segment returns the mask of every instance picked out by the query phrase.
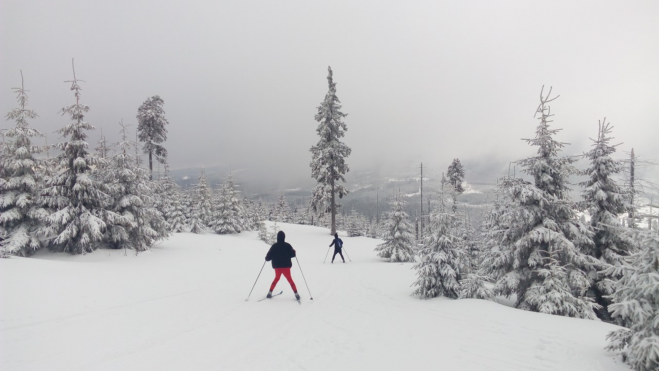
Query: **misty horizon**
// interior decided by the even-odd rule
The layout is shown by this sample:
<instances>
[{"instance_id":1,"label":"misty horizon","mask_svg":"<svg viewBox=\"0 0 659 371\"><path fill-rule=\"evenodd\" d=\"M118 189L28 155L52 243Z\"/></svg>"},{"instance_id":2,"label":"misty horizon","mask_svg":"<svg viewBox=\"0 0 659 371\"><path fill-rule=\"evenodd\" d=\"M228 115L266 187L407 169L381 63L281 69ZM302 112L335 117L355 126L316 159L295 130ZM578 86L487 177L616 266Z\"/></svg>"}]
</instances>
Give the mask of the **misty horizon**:
<instances>
[{"instance_id":1,"label":"misty horizon","mask_svg":"<svg viewBox=\"0 0 659 371\"><path fill-rule=\"evenodd\" d=\"M250 174L249 178L283 188L312 183L309 148L317 142L315 114L327 90L327 66L332 67L348 130L343 141L353 150L347 162L353 172L371 171L383 174L411 170L422 162L437 175L457 157L465 164L467 175L482 178L504 173L509 163L535 154L522 138L533 138L537 120L533 117L542 85L561 97L552 103L553 128L562 128L556 140L569 143L560 154L577 156L588 150L601 119L612 123L619 159L633 147L640 158L655 159L659 154L654 143L659 136L659 113L653 108L659 100L659 47L658 5L655 1L621 5L613 1L532 5L522 1L406 4L371 2L335 2L331 4L263 3L256 7L240 3L195 1L186 6L141 0L128 4L93 4L72 0L55 3L6 1L0 5L0 85L4 91L0 111L7 112L17 105L10 88L20 86L22 69L32 108L40 115L29 124L47 135L50 144L60 141L55 132L68 122L57 112L75 101L66 81L72 79L71 58L75 58L76 75L83 81L81 102L91 107L85 119L97 129L89 133L90 148L94 148L102 130L110 143L118 140L120 119L136 128L137 109L149 96L162 96L168 124L168 161L172 170L219 167ZM538 14L551 21L538 26Z\"/></svg>"}]
</instances>

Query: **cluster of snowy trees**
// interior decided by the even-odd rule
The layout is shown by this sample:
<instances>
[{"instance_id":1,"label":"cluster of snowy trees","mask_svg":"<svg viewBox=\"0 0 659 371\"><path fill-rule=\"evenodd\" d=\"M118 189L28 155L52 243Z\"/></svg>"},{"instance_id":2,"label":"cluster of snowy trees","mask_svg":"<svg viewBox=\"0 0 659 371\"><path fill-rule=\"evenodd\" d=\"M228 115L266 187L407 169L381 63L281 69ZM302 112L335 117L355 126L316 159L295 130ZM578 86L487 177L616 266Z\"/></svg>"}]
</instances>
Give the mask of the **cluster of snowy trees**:
<instances>
[{"instance_id":1,"label":"cluster of snowy trees","mask_svg":"<svg viewBox=\"0 0 659 371\"><path fill-rule=\"evenodd\" d=\"M74 92L75 103L64 107L60 112L71 121L58 131L63 141L46 148L33 145L32 139L43 135L29 126L28 120L36 118L37 113L28 108L27 90L22 86L16 89L18 107L7 114L7 119L15 121L15 126L4 133L0 161L0 252L3 256L12 255L28 256L42 248L77 254L91 252L103 244L115 248L132 249L137 252L146 250L155 242L169 235L171 227L158 205L163 203L160 183L151 181L149 172L138 165L138 156L129 149L136 144L127 140L127 125L121 124L122 140L116 144L115 152L111 156L103 136L95 153L89 151L87 132L95 128L83 118L90 108L81 102L81 88L74 69L70 89ZM43 152L50 153L50 147L60 151L55 158L39 156ZM151 134L166 138L164 128L150 130Z\"/></svg>"},{"instance_id":2,"label":"cluster of snowy trees","mask_svg":"<svg viewBox=\"0 0 659 371\"><path fill-rule=\"evenodd\" d=\"M611 349L621 350L624 358L635 370L644 371L659 369L659 237L653 230L633 229L634 223L620 225L619 216L633 209L633 192L617 184L616 177L621 170L621 162L612 158L617 148L611 142L612 127L604 121L600 122L597 139L593 139L592 149L583 155L590 163L587 169L580 171L573 166L576 158L559 155L565 145L554 138L560 130L550 128L552 114L548 103L557 98L550 98L551 90L545 97L541 92L541 101L537 111L539 121L534 138L525 141L537 150L536 155L516 162L530 181L509 176L499 181L495 205L487 213L480 233L469 229L470 223L464 223L456 207L447 208L442 197L441 205L432 213L420 249L412 250L418 258L413 268L417 270L416 295L425 298L437 297L490 299L496 295L515 298L515 306L522 309L563 316L609 321L627 327L609 335ZM399 213L391 221L391 231L386 243L378 247L380 256L389 257L403 246L411 246L407 228ZM570 198L568 178L576 174L588 177L581 183L583 200L579 203ZM448 182L451 195L459 192L454 182ZM589 221L579 214L590 216Z\"/></svg>"}]
</instances>

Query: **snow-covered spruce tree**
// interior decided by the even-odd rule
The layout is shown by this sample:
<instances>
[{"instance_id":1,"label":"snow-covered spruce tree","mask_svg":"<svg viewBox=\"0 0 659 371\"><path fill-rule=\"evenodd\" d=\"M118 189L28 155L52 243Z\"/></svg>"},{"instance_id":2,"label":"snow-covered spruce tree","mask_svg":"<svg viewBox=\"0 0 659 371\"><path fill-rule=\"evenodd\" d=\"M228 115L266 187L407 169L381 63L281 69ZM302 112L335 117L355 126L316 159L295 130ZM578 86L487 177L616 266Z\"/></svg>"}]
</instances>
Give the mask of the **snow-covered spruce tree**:
<instances>
[{"instance_id":1,"label":"snow-covered spruce tree","mask_svg":"<svg viewBox=\"0 0 659 371\"><path fill-rule=\"evenodd\" d=\"M377 246L375 250L380 257L388 259L391 262L414 262L415 248L415 239L412 232L413 228L409 221L409 215L404 211L405 203L399 192L397 196L391 200L391 211L388 216L387 222L388 228L384 238L385 242Z\"/></svg>"},{"instance_id":2,"label":"snow-covered spruce tree","mask_svg":"<svg viewBox=\"0 0 659 371\"><path fill-rule=\"evenodd\" d=\"M28 120L38 117L35 111L27 108L28 98L23 82L23 77L21 71L22 87L13 89L16 93L19 106L11 111L6 116L8 120L15 120L16 126L8 130L3 134L7 139L2 149L2 157L0 161L0 213L0 256L14 255L27 256L42 248L42 244L36 234L40 223L47 213L38 205L41 183L40 176L35 170L39 168L39 162L33 155L42 152L40 148L32 144L31 138L43 135L29 126Z\"/></svg>"},{"instance_id":3,"label":"snow-covered spruce tree","mask_svg":"<svg viewBox=\"0 0 659 371\"><path fill-rule=\"evenodd\" d=\"M296 211L294 215L295 220L294 223L302 225L306 225L310 224L310 216L309 209L306 205L302 204L302 205L297 206Z\"/></svg>"},{"instance_id":4,"label":"snow-covered spruce tree","mask_svg":"<svg viewBox=\"0 0 659 371\"><path fill-rule=\"evenodd\" d=\"M161 145L167 138L167 130L164 126L168 124L163 107L164 101L157 95L146 99L144 103L139 107L137 115L138 125L139 141L144 142L143 150L149 157L149 161L150 179L153 179L153 156L163 164L167 156L167 150Z\"/></svg>"},{"instance_id":5,"label":"snow-covered spruce tree","mask_svg":"<svg viewBox=\"0 0 659 371\"><path fill-rule=\"evenodd\" d=\"M110 210L124 217L117 223L107 222L106 241L115 249L131 249L137 252L148 250L156 241L167 236L166 230L163 226L166 222L159 211L153 206L155 194L154 182L149 181L149 174L147 170L138 166L135 158L131 153L132 142L128 141L127 129L129 125L120 122L122 139L118 144L116 154L110 158L104 172L104 182L111 185L113 190L112 196L114 200Z\"/></svg>"},{"instance_id":6,"label":"snow-covered spruce tree","mask_svg":"<svg viewBox=\"0 0 659 371\"><path fill-rule=\"evenodd\" d=\"M487 211L484 217L482 226L483 232L483 236L481 240L481 249L484 253L480 262L479 268L479 272L490 280L497 281L505 276L511 269L513 258L514 229L510 228L509 219L513 214L514 204L507 186L512 184L512 179L497 180L497 189L495 193L495 200L491 209Z\"/></svg>"},{"instance_id":7,"label":"snow-covered spruce tree","mask_svg":"<svg viewBox=\"0 0 659 371\"><path fill-rule=\"evenodd\" d=\"M497 282L494 289L496 294L507 296L517 295L516 307L527 310L583 318L596 318L594 310L598 305L585 296L590 283L585 271L597 262L582 252L592 244L590 229L576 215L576 204L569 198L568 177L577 171L570 165L576 160L568 157L559 157L558 152L564 145L553 138L560 130L549 128L551 114L548 103L557 98L549 98L551 90L547 96L540 95L541 102L537 110L540 116L535 138L525 140L532 146L538 147L536 156L518 161L524 172L533 178L533 183L517 179L504 179L504 187L513 203L499 219L507 226L500 242L500 249L509 260L498 262L505 265L496 268L507 272ZM565 303L572 305L574 310L568 310L552 301L556 297L562 297ZM569 286L570 292L562 291Z\"/></svg>"},{"instance_id":8,"label":"snow-covered spruce tree","mask_svg":"<svg viewBox=\"0 0 659 371\"><path fill-rule=\"evenodd\" d=\"M362 235L362 229L360 217L356 210L352 209L349 218L348 216L347 231L349 237L356 237Z\"/></svg>"},{"instance_id":9,"label":"snow-covered spruce tree","mask_svg":"<svg viewBox=\"0 0 659 371\"><path fill-rule=\"evenodd\" d=\"M333 81L333 71L328 66L328 81L329 89L315 116L315 120L320 122L316 130L320 138L317 144L310 149L312 156L311 166L312 176L318 183L314 189L311 204L314 211L318 214L331 213L331 221L330 234L336 233L336 213L339 206L336 202L336 194L341 198L348 194L348 190L339 182L345 182L344 175L350 170L344 159L350 155L351 149L340 140L345 134L347 127L342 119L348 115L341 112L341 106L340 101L336 94L336 85Z\"/></svg>"},{"instance_id":10,"label":"snow-covered spruce tree","mask_svg":"<svg viewBox=\"0 0 659 371\"><path fill-rule=\"evenodd\" d=\"M456 157L448 168L447 172L448 180L450 184L455 190L458 194L462 194L464 191L463 185L465 173L464 169L459 159Z\"/></svg>"},{"instance_id":11,"label":"snow-covered spruce tree","mask_svg":"<svg viewBox=\"0 0 659 371\"><path fill-rule=\"evenodd\" d=\"M243 226L244 230L248 231L252 231L257 230L256 225L254 221L254 215L256 207L254 201L248 198L244 198L242 201L242 206L243 214L241 218L243 222Z\"/></svg>"},{"instance_id":12,"label":"snow-covered spruce tree","mask_svg":"<svg viewBox=\"0 0 659 371\"><path fill-rule=\"evenodd\" d=\"M203 168L198 182L190 194L191 209L188 223L189 225L190 232L198 234L203 233L208 231L209 224L213 217L212 197L212 193L207 181Z\"/></svg>"},{"instance_id":13,"label":"snow-covered spruce tree","mask_svg":"<svg viewBox=\"0 0 659 371\"><path fill-rule=\"evenodd\" d=\"M584 187L583 196L584 204L591 217L591 225L595 232L593 239L594 243L588 253L599 261L604 268L625 265L623 257L628 256L633 249L631 242L618 230L618 215L623 214L628 210L628 200L626 192L619 186L614 178L621 170L622 163L611 158L612 154L616 152L616 145L611 145L611 139L610 135L612 128L605 120L599 123L598 138L594 140L592 149L584 155L590 162L590 166L583 173L588 176L588 180L579 184ZM610 302L609 295L613 294L612 283L620 278L622 270L616 269L596 271L594 268L590 274L593 278L592 293L597 303L603 307L596 311L599 318L610 322L611 318L608 309ZM604 275L605 271L619 274L612 276Z\"/></svg>"},{"instance_id":14,"label":"snow-covered spruce tree","mask_svg":"<svg viewBox=\"0 0 659 371\"><path fill-rule=\"evenodd\" d=\"M481 244L480 239L481 238L480 234L473 226L467 210L465 209L464 213L458 214L459 221L458 222L458 235L460 236L462 247L466 255L466 260L463 269L465 274L476 272L479 268L482 257L482 253L480 249Z\"/></svg>"},{"instance_id":15,"label":"snow-covered spruce tree","mask_svg":"<svg viewBox=\"0 0 659 371\"><path fill-rule=\"evenodd\" d=\"M228 179L218 188L212 220L209 225L212 230L219 234L227 234L240 233L243 228L243 222L241 218L243 214L242 206L238 196L238 192L235 187L231 173Z\"/></svg>"},{"instance_id":16,"label":"snow-covered spruce tree","mask_svg":"<svg viewBox=\"0 0 659 371\"><path fill-rule=\"evenodd\" d=\"M101 132L100 137L97 143L97 147L95 148L95 152L98 157L103 160L104 160L109 157L110 149L107 143L107 142L106 138L101 129Z\"/></svg>"},{"instance_id":17,"label":"snow-covered spruce tree","mask_svg":"<svg viewBox=\"0 0 659 371\"><path fill-rule=\"evenodd\" d=\"M186 230L187 220L185 213L185 206L182 199L182 193L180 188L169 175L167 169L165 172L165 176L160 179L160 188L162 191L161 196L164 201L162 205L163 209L161 211L165 220L168 224L171 232L176 233L182 232Z\"/></svg>"},{"instance_id":18,"label":"snow-covered spruce tree","mask_svg":"<svg viewBox=\"0 0 659 371\"><path fill-rule=\"evenodd\" d=\"M256 226L258 233L258 235L259 239L267 243L268 243L268 231L265 223L263 220L259 220ZM259 201L259 208L255 209L257 210L257 214L261 211L265 211L263 210L261 201Z\"/></svg>"},{"instance_id":19,"label":"snow-covered spruce tree","mask_svg":"<svg viewBox=\"0 0 659 371\"><path fill-rule=\"evenodd\" d=\"M278 226L276 221L275 221L270 228L270 231L266 233L266 238L265 242L270 245L276 244L277 240L277 235L280 230L279 226Z\"/></svg>"},{"instance_id":20,"label":"snow-covered spruce tree","mask_svg":"<svg viewBox=\"0 0 659 371\"><path fill-rule=\"evenodd\" d=\"M460 288L459 298L468 298L488 300L492 300L494 295L492 290L486 285L488 281L487 277L483 275L478 271L473 271L475 272L468 273L465 278L460 281Z\"/></svg>"},{"instance_id":21,"label":"snow-covered spruce tree","mask_svg":"<svg viewBox=\"0 0 659 371\"><path fill-rule=\"evenodd\" d=\"M280 196L278 201L276 205L275 214L275 221L282 223L287 223L291 222L292 217L290 208L286 202L283 192L280 192Z\"/></svg>"},{"instance_id":22,"label":"snow-covered spruce tree","mask_svg":"<svg viewBox=\"0 0 659 371\"><path fill-rule=\"evenodd\" d=\"M261 200L257 201L259 202L254 202L254 209L251 215L252 222L254 226L253 230L260 231L265 225L264 221L265 217L264 217L266 213L265 208Z\"/></svg>"},{"instance_id":23,"label":"snow-covered spruce tree","mask_svg":"<svg viewBox=\"0 0 659 371\"><path fill-rule=\"evenodd\" d=\"M460 282L463 278L460 269L465 259L465 254L461 247L460 238L456 234L455 226L457 222L454 213L446 210L445 206L441 206L431 213L428 230L424 238L422 247L418 254L419 260L413 267L417 272L417 280L413 285L418 287L413 294L423 298L431 298L441 296L452 298L459 298L461 287Z\"/></svg>"},{"instance_id":24,"label":"snow-covered spruce tree","mask_svg":"<svg viewBox=\"0 0 659 371\"><path fill-rule=\"evenodd\" d=\"M190 187L186 189L181 189L181 202L183 214L185 218L185 223L183 231L189 232L191 229L191 225L193 204L192 199L193 201L193 194L194 188Z\"/></svg>"},{"instance_id":25,"label":"snow-covered spruce tree","mask_svg":"<svg viewBox=\"0 0 659 371\"><path fill-rule=\"evenodd\" d=\"M91 176L92 169L100 164L100 160L93 154L88 152L87 130L94 130L93 126L83 120L90 107L80 103L81 89L73 69L74 79L70 83L77 102L62 109L62 115L70 115L71 123L57 131L65 138L70 137L70 140L54 145L62 152L56 157L57 171L46 183L46 188L42 194L43 205L53 211L46 219L40 233L50 241L49 246L51 250L76 254L82 254L96 250L105 235L106 223L120 224L122 217L111 211L106 209L112 203L111 189Z\"/></svg>"},{"instance_id":26,"label":"snow-covered spruce tree","mask_svg":"<svg viewBox=\"0 0 659 371\"><path fill-rule=\"evenodd\" d=\"M650 231L643 230L625 229L628 238L632 239L640 246L640 250L625 258L630 263L623 266L610 266L604 274L616 275L621 268L624 272L622 277L615 285L615 292L612 298L614 302L607 307L614 318L627 326L611 333L607 337L610 342L608 350L621 350L624 361L637 371L655 371L659 369L659 235Z\"/></svg>"}]
</instances>

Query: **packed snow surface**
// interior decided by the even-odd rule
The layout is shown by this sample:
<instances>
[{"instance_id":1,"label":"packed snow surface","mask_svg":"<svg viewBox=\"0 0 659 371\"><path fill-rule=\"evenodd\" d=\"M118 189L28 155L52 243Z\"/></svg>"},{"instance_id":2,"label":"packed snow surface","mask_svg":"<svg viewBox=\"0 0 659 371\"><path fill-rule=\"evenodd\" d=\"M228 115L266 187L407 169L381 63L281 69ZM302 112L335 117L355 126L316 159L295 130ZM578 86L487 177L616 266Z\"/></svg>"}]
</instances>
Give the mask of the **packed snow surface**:
<instances>
[{"instance_id":1,"label":"packed snow surface","mask_svg":"<svg viewBox=\"0 0 659 371\"><path fill-rule=\"evenodd\" d=\"M36 257L0 259L0 370L18 370L350 370L548 370L573 371L629 370L615 355L604 350L606 334L617 327L599 322L532 313L481 300L420 299L410 296L415 276L411 263L389 263L377 258L373 250L380 241L362 237L350 238L343 236L347 263L343 264L339 257L330 265L331 255L322 263L332 239L325 228L279 224L299 256L291 271L303 300L299 306L283 276L276 289L285 293L270 300L256 301L264 297L275 274L267 262L249 301L245 301L263 263L269 246L257 239L255 231L235 235L181 233L136 256L130 251L100 250L84 256L40 252ZM312 301L301 273L300 264L313 295Z\"/></svg>"}]
</instances>

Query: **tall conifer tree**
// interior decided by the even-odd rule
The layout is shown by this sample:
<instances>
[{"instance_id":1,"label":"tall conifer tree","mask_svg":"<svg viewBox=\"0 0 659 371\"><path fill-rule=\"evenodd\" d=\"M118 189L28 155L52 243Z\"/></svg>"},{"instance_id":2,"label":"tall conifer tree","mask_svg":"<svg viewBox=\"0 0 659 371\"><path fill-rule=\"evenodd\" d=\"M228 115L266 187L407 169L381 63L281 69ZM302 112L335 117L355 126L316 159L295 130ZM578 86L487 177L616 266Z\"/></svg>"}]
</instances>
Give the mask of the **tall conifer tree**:
<instances>
[{"instance_id":1,"label":"tall conifer tree","mask_svg":"<svg viewBox=\"0 0 659 371\"><path fill-rule=\"evenodd\" d=\"M550 129L551 113L548 103L559 97L550 98L551 90L546 97L541 90L540 101L537 111L540 115L535 138L526 140L528 144L537 148L537 155L517 162L523 167L523 172L532 177L533 183L517 179L505 179L505 189L512 204L499 219L507 226L500 247L508 260L498 261L504 265L496 269L506 272L497 282L494 289L496 294L507 296L515 294L517 298L516 307L528 310L573 317L596 318L593 310L599 306L585 296L590 283L585 271L595 262L582 252L592 244L590 229L576 217L576 204L569 198L568 177L576 172L571 164L576 160L570 157L559 157L559 151L564 145L553 138L560 130Z\"/></svg>"},{"instance_id":2,"label":"tall conifer tree","mask_svg":"<svg viewBox=\"0 0 659 371\"><path fill-rule=\"evenodd\" d=\"M19 106L11 111L6 116L8 120L15 120L16 126L3 133L8 140L2 148L3 153L0 162L0 225L0 255L6 255L10 254L24 256L30 255L41 248L42 244L36 234L40 221L46 216L44 211L38 204L39 192L42 185L40 177L35 170L39 168L39 162L33 155L42 152L40 148L32 144L31 138L43 135L29 126L28 119L33 119L37 117L36 111L27 108L28 98L23 82L23 77L21 72L21 87L12 89L16 92Z\"/></svg>"},{"instance_id":3,"label":"tall conifer tree","mask_svg":"<svg viewBox=\"0 0 659 371\"><path fill-rule=\"evenodd\" d=\"M144 142L143 151L148 154L149 160L150 179L153 180L153 157L155 156L159 162L164 163L167 156L167 150L161 145L167 138L167 130L165 126L168 122L164 115L165 113L163 107L164 101L157 95L147 99L139 108L137 116L138 126L139 140Z\"/></svg>"},{"instance_id":4,"label":"tall conifer tree","mask_svg":"<svg viewBox=\"0 0 659 371\"><path fill-rule=\"evenodd\" d=\"M320 123L316 130L320 138L317 144L311 148L312 156L311 166L312 176L318 183L314 189L311 204L315 212L319 214L331 213L331 234L336 233L336 218L337 208L336 195L340 198L348 194L348 190L338 182L345 182L344 175L350 170L344 159L350 155L351 149L340 140L345 134L347 127L342 119L348 115L341 112L341 103L336 94L336 84L333 80L333 73L331 67L328 67L328 81L329 89L324 100L319 107L314 119Z\"/></svg>"},{"instance_id":5,"label":"tall conifer tree","mask_svg":"<svg viewBox=\"0 0 659 371\"><path fill-rule=\"evenodd\" d=\"M622 163L611 158L612 154L616 152L616 145L611 145L611 139L610 135L612 128L605 120L599 124L597 140L593 140L593 148L584 155L590 162L590 166L583 172L588 176L588 180L579 184L584 188L583 195L584 203L591 216L590 223L595 232L593 239L594 243L588 253L599 261L603 268L599 272L593 271L594 282L591 288L596 302L602 306L597 312L599 318L605 320L611 319L608 309L610 302L609 295L613 294L613 282L621 278L622 269L604 270L610 266L619 267L625 264L623 257L630 255L633 250L632 244L618 228L618 215L624 214L628 209L629 204L628 195L617 183L614 178L622 169ZM618 273L613 275L608 275L604 272Z\"/></svg>"},{"instance_id":6,"label":"tall conifer tree","mask_svg":"<svg viewBox=\"0 0 659 371\"><path fill-rule=\"evenodd\" d=\"M462 184L464 181L465 172L463 167L459 159L455 158L452 162L447 171L448 180L453 188L458 194L462 194L464 192L464 188Z\"/></svg>"},{"instance_id":7,"label":"tall conifer tree","mask_svg":"<svg viewBox=\"0 0 659 371\"><path fill-rule=\"evenodd\" d=\"M87 131L95 128L84 120L84 114L89 111L89 107L80 103L81 89L74 70L70 88L74 93L76 103L62 109L62 115L69 115L72 121L58 132L65 138L71 137L68 141L58 143L55 147L62 151L56 159L58 170L47 182L43 198L44 204L53 212L47 217L46 224L41 232L51 241L49 246L52 250L80 254L90 252L98 248L106 228L106 221L119 225L121 217L115 213L106 209L112 201L110 188L91 177L92 169L101 163L93 153L88 152Z\"/></svg>"}]
</instances>

